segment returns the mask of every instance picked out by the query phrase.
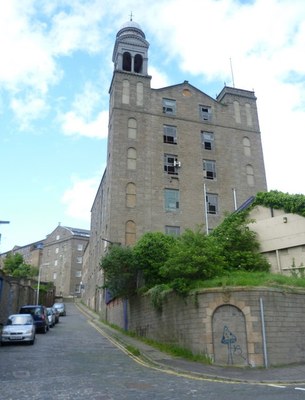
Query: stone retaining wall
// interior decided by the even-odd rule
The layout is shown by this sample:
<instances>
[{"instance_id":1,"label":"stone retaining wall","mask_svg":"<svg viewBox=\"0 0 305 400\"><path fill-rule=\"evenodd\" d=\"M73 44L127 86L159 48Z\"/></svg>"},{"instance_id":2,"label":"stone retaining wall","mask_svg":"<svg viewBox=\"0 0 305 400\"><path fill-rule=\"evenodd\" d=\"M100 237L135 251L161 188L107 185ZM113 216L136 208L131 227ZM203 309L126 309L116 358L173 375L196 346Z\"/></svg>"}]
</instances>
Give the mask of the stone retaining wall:
<instances>
[{"instance_id":1,"label":"stone retaining wall","mask_svg":"<svg viewBox=\"0 0 305 400\"><path fill-rule=\"evenodd\" d=\"M231 288L226 290L220 289L210 289L202 290L183 299L173 294L169 294L163 303L162 311L157 311L152 305L150 296L135 297L129 300L128 312L122 301L116 301L107 306L107 320L123 328L128 320L128 330L136 332L138 335L156 340L160 342L171 343L187 348L197 354L206 354L217 364L224 365L247 366L273 366L292 363L305 362L305 291L286 291L281 289L259 288Z\"/></svg>"}]
</instances>

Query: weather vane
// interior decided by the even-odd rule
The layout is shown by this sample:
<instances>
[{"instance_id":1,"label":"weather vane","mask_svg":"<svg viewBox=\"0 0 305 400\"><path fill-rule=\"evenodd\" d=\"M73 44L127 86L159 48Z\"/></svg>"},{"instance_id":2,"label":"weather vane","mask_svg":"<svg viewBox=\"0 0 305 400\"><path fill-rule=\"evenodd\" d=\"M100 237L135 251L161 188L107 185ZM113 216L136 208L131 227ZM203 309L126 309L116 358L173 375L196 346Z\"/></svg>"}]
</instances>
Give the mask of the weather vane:
<instances>
[{"instance_id":1,"label":"weather vane","mask_svg":"<svg viewBox=\"0 0 305 400\"><path fill-rule=\"evenodd\" d=\"M130 21L134 20L133 19L133 15L131 10L130 17Z\"/></svg>"}]
</instances>

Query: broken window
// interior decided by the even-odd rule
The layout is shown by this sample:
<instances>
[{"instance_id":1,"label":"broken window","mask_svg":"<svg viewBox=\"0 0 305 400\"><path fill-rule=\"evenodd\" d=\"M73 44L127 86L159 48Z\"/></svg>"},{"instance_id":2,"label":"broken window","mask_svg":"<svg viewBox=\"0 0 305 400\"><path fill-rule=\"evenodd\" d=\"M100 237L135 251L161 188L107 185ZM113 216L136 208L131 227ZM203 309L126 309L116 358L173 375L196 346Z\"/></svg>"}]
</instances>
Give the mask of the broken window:
<instances>
[{"instance_id":1,"label":"broken window","mask_svg":"<svg viewBox=\"0 0 305 400\"><path fill-rule=\"evenodd\" d=\"M213 150L214 148L214 133L212 132L201 131L201 138L202 144L205 150Z\"/></svg>"},{"instance_id":2,"label":"broken window","mask_svg":"<svg viewBox=\"0 0 305 400\"><path fill-rule=\"evenodd\" d=\"M167 99L164 98L162 101L163 109L163 113L168 114L176 115L176 102L175 100Z\"/></svg>"},{"instance_id":3,"label":"broken window","mask_svg":"<svg viewBox=\"0 0 305 400\"><path fill-rule=\"evenodd\" d=\"M168 154L164 154L164 172L171 175L178 175L178 169L180 165L179 161L178 160L177 155Z\"/></svg>"},{"instance_id":4,"label":"broken window","mask_svg":"<svg viewBox=\"0 0 305 400\"><path fill-rule=\"evenodd\" d=\"M164 125L163 128L163 142L166 143L173 144L177 144L177 128L174 126Z\"/></svg>"},{"instance_id":5,"label":"broken window","mask_svg":"<svg viewBox=\"0 0 305 400\"><path fill-rule=\"evenodd\" d=\"M213 180L216 179L216 162L212 160L203 160L203 163L204 177L207 179Z\"/></svg>"}]
</instances>

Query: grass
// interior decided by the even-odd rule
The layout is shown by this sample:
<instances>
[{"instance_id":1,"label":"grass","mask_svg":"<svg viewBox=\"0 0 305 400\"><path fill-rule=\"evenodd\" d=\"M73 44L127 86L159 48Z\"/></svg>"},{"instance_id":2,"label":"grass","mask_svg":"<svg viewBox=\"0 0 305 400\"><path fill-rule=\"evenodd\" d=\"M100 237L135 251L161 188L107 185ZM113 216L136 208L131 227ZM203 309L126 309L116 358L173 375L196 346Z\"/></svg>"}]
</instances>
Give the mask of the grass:
<instances>
[{"instance_id":1,"label":"grass","mask_svg":"<svg viewBox=\"0 0 305 400\"><path fill-rule=\"evenodd\" d=\"M139 349L135 348L135 347L130 345L126 345L126 349L133 355L138 357L141 354Z\"/></svg>"},{"instance_id":2,"label":"grass","mask_svg":"<svg viewBox=\"0 0 305 400\"><path fill-rule=\"evenodd\" d=\"M161 343L157 341L140 336L138 336L135 332L129 331L124 330L116 325L110 324L106 321L103 320L102 322L107 325L116 330L124 334L124 335L132 337L157 349L163 352L176 357L180 357L191 361L200 362L206 364L212 364L211 359L207 355L201 354L194 354L189 350L181 347L174 344ZM130 345L126 345L126 349L131 353L136 356L140 356L140 351L136 348Z\"/></svg>"},{"instance_id":3,"label":"grass","mask_svg":"<svg viewBox=\"0 0 305 400\"><path fill-rule=\"evenodd\" d=\"M286 287L295 288L305 288L305 278L301 276L293 275L295 276L287 276L280 274L274 274L266 272L255 272L237 271L224 276L218 277L210 280L197 282L194 286L194 289L205 288L226 287L235 286L233 287L239 286L258 287L256 286L273 287L282 288Z\"/></svg>"}]
</instances>

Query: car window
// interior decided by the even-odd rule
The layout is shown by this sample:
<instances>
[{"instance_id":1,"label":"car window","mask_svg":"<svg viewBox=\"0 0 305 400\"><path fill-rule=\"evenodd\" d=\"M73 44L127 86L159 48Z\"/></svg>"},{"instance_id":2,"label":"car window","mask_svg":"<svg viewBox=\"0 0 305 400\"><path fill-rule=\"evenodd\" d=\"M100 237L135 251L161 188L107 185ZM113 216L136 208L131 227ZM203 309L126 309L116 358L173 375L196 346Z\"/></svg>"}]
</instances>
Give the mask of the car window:
<instances>
[{"instance_id":1,"label":"car window","mask_svg":"<svg viewBox=\"0 0 305 400\"><path fill-rule=\"evenodd\" d=\"M30 317L21 315L14 315L16 316L11 316L8 320L8 325L30 325L32 324L32 320Z\"/></svg>"}]
</instances>

